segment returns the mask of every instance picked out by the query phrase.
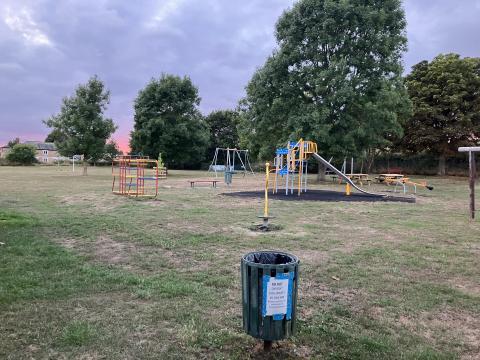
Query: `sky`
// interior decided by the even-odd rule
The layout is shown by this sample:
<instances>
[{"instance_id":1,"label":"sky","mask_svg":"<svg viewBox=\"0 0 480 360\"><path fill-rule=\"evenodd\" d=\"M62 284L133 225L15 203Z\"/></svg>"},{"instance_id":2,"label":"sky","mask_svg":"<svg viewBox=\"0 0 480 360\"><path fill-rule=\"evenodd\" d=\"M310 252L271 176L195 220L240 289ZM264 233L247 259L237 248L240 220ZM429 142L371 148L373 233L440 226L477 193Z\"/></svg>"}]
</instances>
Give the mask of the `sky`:
<instances>
[{"instance_id":1,"label":"sky","mask_svg":"<svg viewBox=\"0 0 480 360\"><path fill-rule=\"evenodd\" d=\"M275 48L274 27L279 16L293 4L295 0L250 0L236 1L214 0L61 0L0 0L0 146L17 136L24 140L43 140L50 130L41 122L59 111L62 98L73 93L76 86L96 73L111 92L111 99L107 114L119 127L113 138L127 151L129 134L133 126L133 99L152 77L158 78L163 72L182 76L188 75L199 89L201 100L200 110L205 114L218 109L234 108L245 93L245 87L254 72ZM440 53L456 52L464 56L480 56L480 0L405 0L404 5L408 23L409 50L404 57L405 72L421 60L430 60Z\"/></svg>"}]
</instances>

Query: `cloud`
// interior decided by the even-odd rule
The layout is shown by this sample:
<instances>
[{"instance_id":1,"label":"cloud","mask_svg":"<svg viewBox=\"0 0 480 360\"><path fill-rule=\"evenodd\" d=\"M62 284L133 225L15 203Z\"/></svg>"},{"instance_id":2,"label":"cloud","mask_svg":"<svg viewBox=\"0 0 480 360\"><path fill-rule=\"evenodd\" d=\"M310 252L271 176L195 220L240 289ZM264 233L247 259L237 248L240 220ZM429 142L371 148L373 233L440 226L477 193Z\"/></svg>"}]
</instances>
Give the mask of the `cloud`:
<instances>
[{"instance_id":1,"label":"cloud","mask_svg":"<svg viewBox=\"0 0 480 360\"><path fill-rule=\"evenodd\" d=\"M166 0L159 4L154 16L149 23L153 26L156 24L161 24L168 20L168 18L177 12L186 2L185 0Z\"/></svg>"},{"instance_id":2,"label":"cloud","mask_svg":"<svg viewBox=\"0 0 480 360\"><path fill-rule=\"evenodd\" d=\"M0 63L0 74L14 74L19 72L24 71L24 69L20 64L13 62L3 62L5 63Z\"/></svg>"},{"instance_id":3,"label":"cloud","mask_svg":"<svg viewBox=\"0 0 480 360\"><path fill-rule=\"evenodd\" d=\"M54 46L49 38L40 28L34 20L30 11L28 8L23 8L19 10L14 10L9 7L5 7L3 19L6 25L13 31L22 36L27 43L37 46Z\"/></svg>"},{"instance_id":4,"label":"cloud","mask_svg":"<svg viewBox=\"0 0 480 360\"><path fill-rule=\"evenodd\" d=\"M244 89L256 68L262 65L275 47L274 26L281 13L293 4L295 0L245 0L240 2L220 0L163 0L159 1L141 0L133 1L115 0L1 0L0 9L0 144L15 136L42 139L49 131L40 121L59 111L62 97L72 94L77 85L87 81L91 75L97 74L111 91L111 102L107 113L120 125L116 137L126 139L133 123L133 99L152 77L159 77L163 72L190 76L200 92L202 112L207 113L214 109L233 108L244 94ZM404 59L407 72L410 66L424 59L429 60L441 52L455 51L464 56L479 56L480 44L476 38L480 31L480 0L448 1L404 0L408 24L409 50Z\"/></svg>"},{"instance_id":5,"label":"cloud","mask_svg":"<svg viewBox=\"0 0 480 360\"><path fill-rule=\"evenodd\" d=\"M437 54L454 52L466 56L480 56L480 43L476 38L480 31L480 0L453 1L443 0L434 1L418 0L406 0L404 4L408 23L408 29L409 50L405 56L406 71L409 71L411 66L423 60L432 60Z\"/></svg>"}]
</instances>

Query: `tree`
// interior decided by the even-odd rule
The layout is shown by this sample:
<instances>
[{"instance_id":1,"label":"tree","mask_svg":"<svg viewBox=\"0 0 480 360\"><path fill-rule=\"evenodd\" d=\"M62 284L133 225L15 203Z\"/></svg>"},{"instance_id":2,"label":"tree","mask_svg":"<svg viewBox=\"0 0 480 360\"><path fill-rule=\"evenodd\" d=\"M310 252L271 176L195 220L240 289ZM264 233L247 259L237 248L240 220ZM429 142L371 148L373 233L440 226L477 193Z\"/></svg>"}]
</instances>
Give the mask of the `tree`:
<instances>
[{"instance_id":1,"label":"tree","mask_svg":"<svg viewBox=\"0 0 480 360\"><path fill-rule=\"evenodd\" d=\"M456 154L459 146L472 146L480 144L480 58L462 58L456 54L438 55L432 62L423 61L413 66L412 72L406 78L407 87L414 106L414 114L405 124L405 135L401 143L403 150L415 152L428 152L439 156L439 164L438 175L446 175L446 158Z\"/></svg>"},{"instance_id":2,"label":"tree","mask_svg":"<svg viewBox=\"0 0 480 360\"><path fill-rule=\"evenodd\" d=\"M208 150L208 157L209 159L213 158L216 148L239 148L239 137L237 129L239 122L239 116L238 112L231 110L220 110L218 111L214 111L205 118L210 134L210 146Z\"/></svg>"},{"instance_id":3,"label":"tree","mask_svg":"<svg viewBox=\"0 0 480 360\"><path fill-rule=\"evenodd\" d=\"M66 140L64 136L57 127L56 129L55 129L49 133L45 139L45 142L49 143L60 143L66 141Z\"/></svg>"},{"instance_id":4,"label":"tree","mask_svg":"<svg viewBox=\"0 0 480 360\"><path fill-rule=\"evenodd\" d=\"M123 153L119 148L117 143L113 140L111 140L105 145L104 152L104 156L102 156L106 159L112 160L119 155L122 155Z\"/></svg>"},{"instance_id":5,"label":"tree","mask_svg":"<svg viewBox=\"0 0 480 360\"><path fill-rule=\"evenodd\" d=\"M17 136L17 138L10 140L7 145L9 148L13 148L15 145L20 143L20 140Z\"/></svg>"},{"instance_id":6,"label":"tree","mask_svg":"<svg viewBox=\"0 0 480 360\"><path fill-rule=\"evenodd\" d=\"M75 154L84 155L84 175L87 175L87 160L95 161L103 156L106 142L117 128L111 119L105 118L103 114L109 104L110 92L105 89L103 82L95 76L88 80L86 84L78 86L75 91L75 95L63 99L60 113L43 122L49 127L53 129L55 143L60 153L64 156L72 156Z\"/></svg>"},{"instance_id":7,"label":"tree","mask_svg":"<svg viewBox=\"0 0 480 360\"><path fill-rule=\"evenodd\" d=\"M198 90L187 76L182 78L172 75L163 74L159 79L152 79L143 90L139 92L134 105L134 129L131 134L130 145L133 153L140 153L155 159L161 152L167 165L174 168L187 168L198 167L205 158L205 152L209 141L208 130L204 120L198 109L200 101Z\"/></svg>"},{"instance_id":8,"label":"tree","mask_svg":"<svg viewBox=\"0 0 480 360\"><path fill-rule=\"evenodd\" d=\"M6 159L11 163L16 164L27 165L31 165L37 161L36 156L35 158L36 153L36 149L34 146L26 144L22 144L16 143L7 154Z\"/></svg>"},{"instance_id":9,"label":"tree","mask_svg":"<svg viewBox=\"0 0 480 360\"><path fill-rule=\"evenodd\" d=\"M401 55L406 50L405 17L400 0L346 0L342 1L322 0L300 0L280 17L276 26L278 48L256 72L246 88L247 94L240 104L242 112L241 140L248 145L253 154L263 158L271 157L276 146L301 137L317 142L321 152L339 159L345 156L355 156L373 148L384 147L402 133L401 122L411 113L411 105L401 77Z\"/></svg>"}]
</instances>

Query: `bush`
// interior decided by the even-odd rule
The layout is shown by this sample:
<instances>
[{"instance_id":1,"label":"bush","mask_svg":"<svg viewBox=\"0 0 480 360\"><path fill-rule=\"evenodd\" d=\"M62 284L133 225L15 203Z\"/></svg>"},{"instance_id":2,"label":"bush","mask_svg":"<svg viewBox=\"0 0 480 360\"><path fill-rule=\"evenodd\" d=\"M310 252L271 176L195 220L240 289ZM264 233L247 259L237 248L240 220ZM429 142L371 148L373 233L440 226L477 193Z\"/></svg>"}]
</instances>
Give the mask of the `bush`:
<instances>
[{"instance_id":1,"label":"bush","mask_svg":"<svg viewBox=\"0 0 480 360\"><path fill-rule=\"evenodd\" d=\"M35 157L36 153L36 149L34 146L25 144L17 144L13 146L13 147L7 155L6 158L11 164L27 165L31 165L37 162Z\"/></svg>"}]
</instances>

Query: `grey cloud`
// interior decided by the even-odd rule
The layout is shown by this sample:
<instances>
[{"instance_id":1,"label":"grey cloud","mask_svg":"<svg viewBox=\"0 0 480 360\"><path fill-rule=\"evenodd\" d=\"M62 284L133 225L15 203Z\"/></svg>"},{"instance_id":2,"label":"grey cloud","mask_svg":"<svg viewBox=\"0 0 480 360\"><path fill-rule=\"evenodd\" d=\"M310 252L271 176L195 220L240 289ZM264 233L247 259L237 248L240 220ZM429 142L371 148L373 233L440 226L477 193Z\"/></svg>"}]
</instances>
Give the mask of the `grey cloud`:
<instances>
[{"instance_id":1,"label":"grey cloud","mask_svg":"<svg viewBox=\"0 0 480 360\"><path fill-rule=\"evenodd\" d=\"M217 108L234 107L244 93L244 88L256 68L262 65L275 46L274 25L279 15L292 4L294 0L247 0L240 2L217 0L165 0L161 1L87 0L56 1L52 0L3 0L0 8L0 144L17 135L26 134L41 139L48 131L40 121L58 110L63 96L71 94L75 86L95 74L105 81L112 94L109 114L120 126L118 137L126 137L133 123L133 99L150 78L157 77L163 72L190 76L199 89L202 100L201 109L205 113ZM406 70L418 61L431 58L441 52L455 51L463 55L478 56L480 48L475 36L480 32L478 20L480 13L479 1L448 1L406 0L405 5L408 19L409 51L405 56ZM4 21L8 10L10 15L31 20L28 28L30 39L21 33L22 24L16 24L16 31ZM31 40L34 34L45 35L49 44Z\"/></svg>"}]
</instances>

